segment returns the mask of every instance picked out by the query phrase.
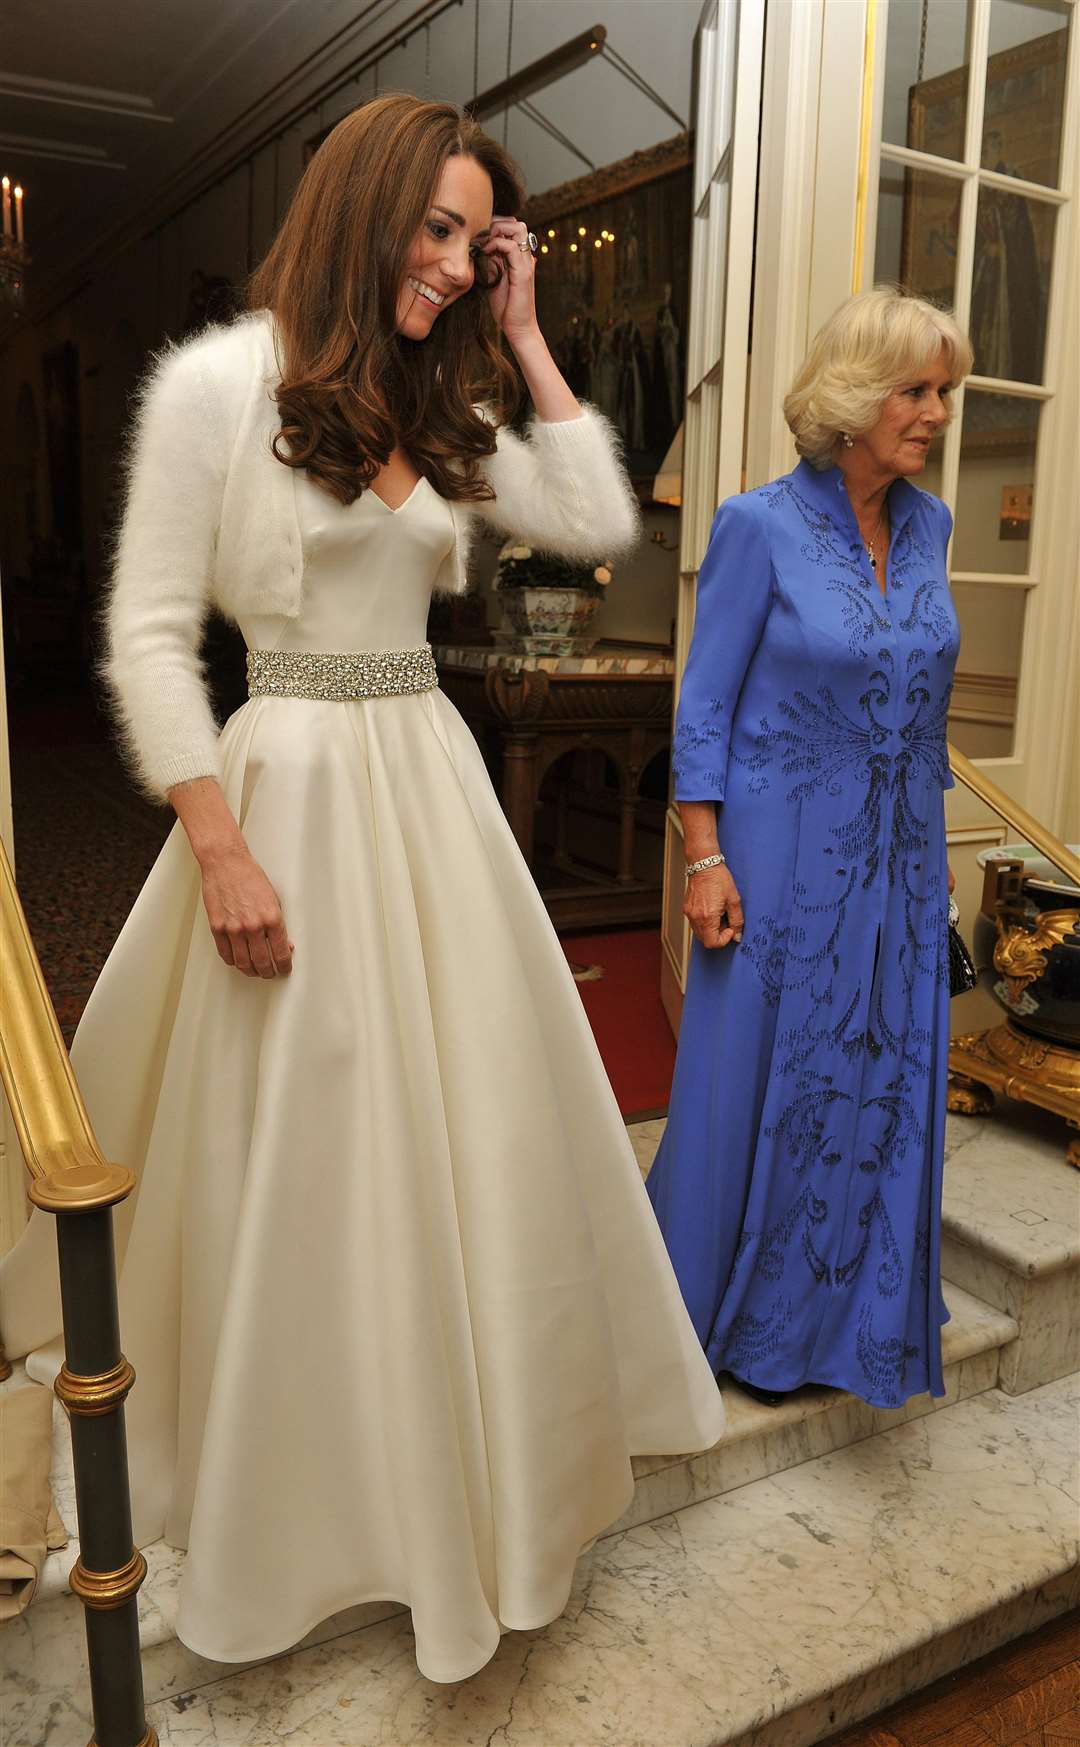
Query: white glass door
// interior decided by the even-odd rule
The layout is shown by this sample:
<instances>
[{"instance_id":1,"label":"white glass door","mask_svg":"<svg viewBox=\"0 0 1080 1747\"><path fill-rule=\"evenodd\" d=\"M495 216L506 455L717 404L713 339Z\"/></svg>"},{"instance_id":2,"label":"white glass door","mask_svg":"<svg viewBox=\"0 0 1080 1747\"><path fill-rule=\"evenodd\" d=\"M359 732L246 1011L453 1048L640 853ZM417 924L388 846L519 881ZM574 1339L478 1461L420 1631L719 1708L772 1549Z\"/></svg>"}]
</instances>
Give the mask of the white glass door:
<instances>
[{"instance_id":1,"label":"white glass door","mask_svg":"<svg viewBox=\"0 0 1080 1747\"><path fill-rule=\"evenodd\" d=\"M1075 0L878 0L874 10L872 151L868 162L862 283L892 280L953 309L974 343L974 370L958 400L956 418L926 469L925 484L949 503L955 518L950 577L963 635L948 729L954 744L1053 829L1066 827L1055 773L1063 724L1080 732L1075 703L1078 677L1062 658L1074 644L1077 601L1076 429L1080 406L1077 337L1080 315L1075 202L1080 161L1077 111L1080 58ZM950 825L969 825L970 802L962 792L950 798Z\"/></svg>"}]
</instances>

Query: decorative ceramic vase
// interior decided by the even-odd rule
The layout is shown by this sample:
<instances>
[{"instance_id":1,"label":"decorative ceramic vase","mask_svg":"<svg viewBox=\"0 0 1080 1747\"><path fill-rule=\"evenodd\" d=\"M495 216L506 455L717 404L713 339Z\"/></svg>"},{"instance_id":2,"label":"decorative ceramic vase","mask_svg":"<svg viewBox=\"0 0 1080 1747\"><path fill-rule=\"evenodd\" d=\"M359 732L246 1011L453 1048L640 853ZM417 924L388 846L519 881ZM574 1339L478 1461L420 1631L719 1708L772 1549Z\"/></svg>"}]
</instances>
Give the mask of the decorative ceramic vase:
<instances>
[{"instance_id":1,"label":"decorative ceramic vase","mask_svg":"<svg viewBox=\"0 0 1080 1747\"><path fill-rule=\"evenodd\" d=\"M977 918L974 937L977 958L992 964L997 976L991 985L994 995L1016 1029L1074 1050L1080 1050L1080 889L1065 882L1063 876L1043 879L1028 874L1024 861L995 858L991 865L998 884L993 923L983 913Z\"/></svg>"},{"instance_id":2,"label":"decorative ceramic vase","mask_svg":"<svg viewBox=\"0 0 1080 1747\"><path fill-rule=\"evenodd\" d=\"M551 657L588 654L596 640L596 634L589 629L603 598L593 590L575 587L531 587L526 585L496 589L504 615L504 624L495 634L498 645L508 652Z\"/></svg>"}]
</instances>

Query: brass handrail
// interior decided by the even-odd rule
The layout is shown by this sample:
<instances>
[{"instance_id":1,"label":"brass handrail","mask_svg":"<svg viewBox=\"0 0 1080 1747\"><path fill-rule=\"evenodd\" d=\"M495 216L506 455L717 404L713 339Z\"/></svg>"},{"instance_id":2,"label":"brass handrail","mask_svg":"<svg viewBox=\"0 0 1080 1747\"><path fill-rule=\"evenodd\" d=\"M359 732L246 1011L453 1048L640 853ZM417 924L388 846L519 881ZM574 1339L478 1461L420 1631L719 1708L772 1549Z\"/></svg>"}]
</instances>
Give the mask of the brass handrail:
<instances>
[{"instance_id":1,"label":"brass handrail","mask_svg":"<svg viewBox=\"0 0 1080 1747\"><path fill-rule=\"evenodd\" d=\"M4 976L3 1001L0 1011L0 1072L31 1183L30 1200L47 1211L66 1212L108 1206L127 1197L135 1185L132 1171L108 1163L100 1151L73 1071L33 945L6 852L0 844L0 959Z\"/></svg>"},{"instance_id":2,"label":"brass handrail","mask_svg":"<svg viewBox=\"0 0 1080 1747\"><path fill-rule=\"evenodd\" d=\"M949 763L955 777L1020 834L1025 842L1029 843L1066 875L1072 883L1080 885L1080 858L1024 808L1014 800L950 742L948 746Z\"/></svg>"},{"instance_id":3,"label":"brass handrail","mask_svg":"<svg viewBox=\"0 0 1080 1747\"><path fill-rule=\"evenodd\" d=\"M54 1387L70 1416L81 1549L68 1581L84 1605L94 1726L93 1747L156 1747L156 1732L146 1724L138 1634L137 1594L147 1567L133 1545L123 1406L135 1374L120 1349L111 1207L130 1194L136 1182L131 1170L108 1162L101 1153L67 1053L26 922L6 851L0 842L0 960L4 988L0 1004L0 1073L30 1179L29 1196L39 1209L55 1214L66 1358Z\"/></svg>"}]
</instances>

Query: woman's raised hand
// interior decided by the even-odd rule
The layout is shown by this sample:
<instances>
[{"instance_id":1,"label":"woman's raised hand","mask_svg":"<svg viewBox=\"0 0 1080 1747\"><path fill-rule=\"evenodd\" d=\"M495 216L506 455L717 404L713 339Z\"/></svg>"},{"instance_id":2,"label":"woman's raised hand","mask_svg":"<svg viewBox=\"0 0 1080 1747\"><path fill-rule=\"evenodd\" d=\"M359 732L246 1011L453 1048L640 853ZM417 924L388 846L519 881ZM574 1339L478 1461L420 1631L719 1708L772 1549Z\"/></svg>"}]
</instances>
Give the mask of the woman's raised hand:
<instances>
[{"instance_id":1,"label":"woman's raised hand","mask_svg":"<svg viewBox=\"0 0 1080 1747\"><path fill-rule=\"evenodd\" d=\"M495 217L492 222L490 238L482 245L484 255L501 257L503 269L499 282L489 291L490 304L497 323L509 339L532 333L537 327L534 286L536 261L528 245L528 227L519 219Z\"/></svg>"},{"instance_id":2,"label":"woman's raised hand","mask_svg":"<svg viewBox=\"0 0 1080 1747\"><path fill-rule=\"evenodd\" d=\"M689 875L683 911L695 936L705 948L712 949L741 941L744 922L740 893L726 864Z\"/></svg>"}]
</instances>

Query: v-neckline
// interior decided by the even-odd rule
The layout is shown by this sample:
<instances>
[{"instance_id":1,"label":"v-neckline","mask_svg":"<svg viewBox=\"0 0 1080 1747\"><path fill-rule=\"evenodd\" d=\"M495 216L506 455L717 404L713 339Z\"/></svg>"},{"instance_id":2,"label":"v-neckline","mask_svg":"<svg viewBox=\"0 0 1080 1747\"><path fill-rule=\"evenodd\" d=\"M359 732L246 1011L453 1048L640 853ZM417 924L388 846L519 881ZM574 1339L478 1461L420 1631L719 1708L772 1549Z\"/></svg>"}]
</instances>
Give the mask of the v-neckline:
<instances>
[{"instance_id":1,"label":"v-neckline","mask_svg":"<svg viewBox=\"0 0 1080 1747\"><path fill-rule=\"evenodd\" d=\"M375 489L373 485L368 487L368 494L374 497L384 510L393 515L397 515L407 508L424 482L425 476L419 475L411 491L403 502L396 506L389 505Z\"/></svg>"}]
</instances>

